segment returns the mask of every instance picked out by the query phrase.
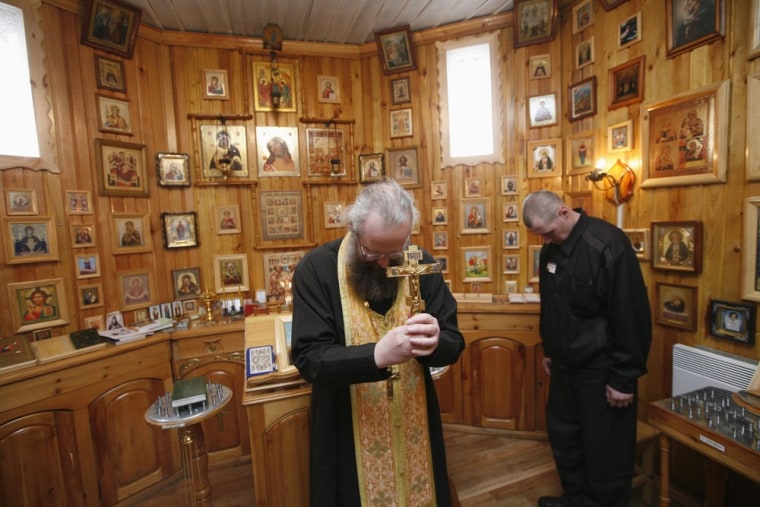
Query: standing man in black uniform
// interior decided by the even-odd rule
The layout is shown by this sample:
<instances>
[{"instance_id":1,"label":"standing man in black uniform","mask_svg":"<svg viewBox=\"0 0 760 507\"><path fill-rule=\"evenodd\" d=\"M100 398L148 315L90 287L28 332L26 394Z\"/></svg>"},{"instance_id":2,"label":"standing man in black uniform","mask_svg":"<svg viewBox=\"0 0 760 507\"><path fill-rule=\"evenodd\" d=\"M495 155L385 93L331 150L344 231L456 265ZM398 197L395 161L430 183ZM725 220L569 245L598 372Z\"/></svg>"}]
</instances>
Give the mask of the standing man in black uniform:
<instances>
[{"instance_id":1,"label":"standing man in black uniform","mask_svg":"<svg viewBox=\"0 0 760 507\"><path fill-rule=\"evenodd\" d=\"M539 191L529 194L523 204L523 220L529 231L543 237L545 242L540 254L539 281L541 298L540 332L544 349L544 368L551 378L547 408L547 431L563 488L562 497L540 497L538 507L591 506L629 506L636 447L637 399L637 379L646 373L646 363L651 341L651 314L647 292L638 262L629 240L622 230L602 220L588 216L580 209L572 210L553 192Z\"/></svg>"}]
</instances>

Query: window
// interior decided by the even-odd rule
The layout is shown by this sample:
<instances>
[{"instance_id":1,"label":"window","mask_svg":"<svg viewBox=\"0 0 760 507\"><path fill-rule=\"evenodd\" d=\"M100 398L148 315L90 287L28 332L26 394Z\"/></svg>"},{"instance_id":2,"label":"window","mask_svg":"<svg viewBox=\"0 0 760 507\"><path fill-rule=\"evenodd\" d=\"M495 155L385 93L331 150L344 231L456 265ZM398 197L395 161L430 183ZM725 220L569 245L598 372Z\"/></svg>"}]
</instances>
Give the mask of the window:
<instances>
[{"instance_id":1,"label":"window","mask_svg":"<svg viewBox=\"0 0 760 507\"><path fill-rule=\"evenodd\" d=\"M0 169L22 167L59 172L55 160L55 145L49 99L45 85L47 80L43 62L45 57L42 46L43 31L39 20L40 1L6 0L0 3L0 65L6 78L0 81L0 109L3 113L0 117Z\"/></svg>"},{"instance_id":2,"label":"window","mask_svg":"<svg viewBox=\"0 0 760 507\"><path fill-rule=\"evenodd\" d=\"M438 57L439 89L442 155L441 167L449 167L457 165L476 165L480 163L504 163L502 124L500 67L498 53L498 34L492 33L462 40L437 43Z\"/></svg>"}]
</instances>

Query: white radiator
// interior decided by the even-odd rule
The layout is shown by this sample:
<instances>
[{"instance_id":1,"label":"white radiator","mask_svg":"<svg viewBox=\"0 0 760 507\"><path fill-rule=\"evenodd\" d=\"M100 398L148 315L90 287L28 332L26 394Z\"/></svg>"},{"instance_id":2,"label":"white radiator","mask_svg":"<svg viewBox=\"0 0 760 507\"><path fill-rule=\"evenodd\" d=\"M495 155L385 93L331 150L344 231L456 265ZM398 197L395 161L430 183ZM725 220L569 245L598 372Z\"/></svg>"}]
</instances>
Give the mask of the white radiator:
<instances>
[{"instance_id":1,"label":"white radiator","mask_svg":"<svg viewBox=\"0 0 760 507\"><path fill-rule=\"evenodd\" d=\"M758 361L702 346L694 347L676 343L673 348L673 366L672 397L709 386L719 387L734 392L747 389L758 365Z\"/></svg>"}]
</instances>

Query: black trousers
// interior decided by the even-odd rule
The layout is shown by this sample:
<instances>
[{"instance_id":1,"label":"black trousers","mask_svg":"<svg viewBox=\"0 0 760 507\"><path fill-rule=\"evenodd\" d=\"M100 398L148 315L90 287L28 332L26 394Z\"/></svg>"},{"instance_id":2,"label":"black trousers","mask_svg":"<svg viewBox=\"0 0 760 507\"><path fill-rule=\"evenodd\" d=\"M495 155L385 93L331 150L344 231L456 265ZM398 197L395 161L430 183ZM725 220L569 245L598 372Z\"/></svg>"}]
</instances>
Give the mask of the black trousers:
<instances>
[{"instance_id":1,"label":"black trousers","mask_svg":"<svg viewBox=\"0 0 760 507\"><path fill-rule=\"evenodd\" d=\"M630 500L636 449L636 401L625 408L612 408L606 401L607 370L572 370L553 364L547 407L547 431L564 492L563 496L567 502L575 506L628 507Z\"/></svg>"}]
</instances>

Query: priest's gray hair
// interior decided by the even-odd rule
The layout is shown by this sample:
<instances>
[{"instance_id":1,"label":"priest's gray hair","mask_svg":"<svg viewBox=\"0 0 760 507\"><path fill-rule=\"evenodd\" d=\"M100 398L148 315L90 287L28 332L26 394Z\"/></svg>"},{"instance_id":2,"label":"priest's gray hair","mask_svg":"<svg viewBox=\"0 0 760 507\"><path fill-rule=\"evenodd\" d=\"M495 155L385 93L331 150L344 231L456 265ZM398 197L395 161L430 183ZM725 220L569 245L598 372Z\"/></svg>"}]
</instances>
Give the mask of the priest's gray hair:
<instances>
[{"instance_id":1,"label":"priest's gray hair","mask_svg":"<svg viewBox=\"0 0 760 507\"><path fill-rule=\"evenodd\" d=\"M557 212L559 208L565 205L564 201L556 194L550 191L543 190L530 193L523 202L522 211L523 221L528 228L532 228L534 221L538 219L545 224L550 224L558 217Z\"/></svg>"},{"instance_id":2,"label":"priest's gray hair","mask_svg":"<svg viewBox=\"0 0 760 507\"><path fill-rule=\"evenodd\" d=\"M373 213L379 215L384 225L389 227L408 222L412 226L419 222L420 213L415 205L413 195L409 192L395 180L388 178L366 187L358 196L353 204L347 211L347 226L351 232L361 235L364 231L366 220Z\"/></svg>"}]
</instances>

